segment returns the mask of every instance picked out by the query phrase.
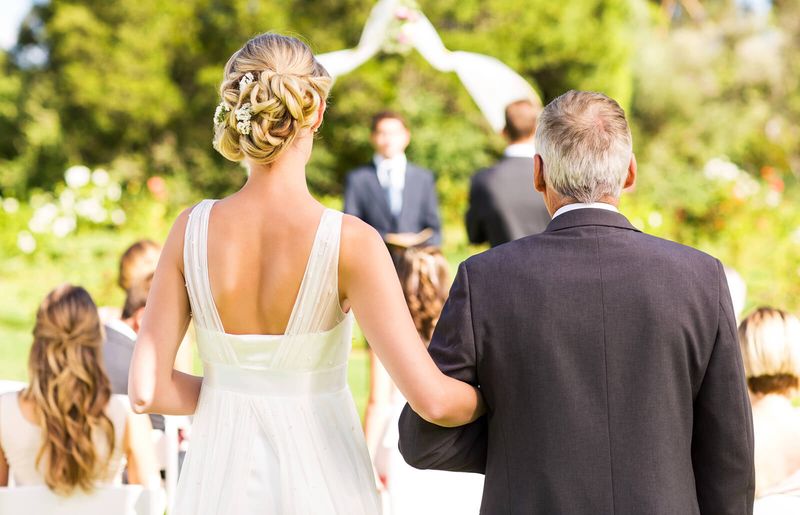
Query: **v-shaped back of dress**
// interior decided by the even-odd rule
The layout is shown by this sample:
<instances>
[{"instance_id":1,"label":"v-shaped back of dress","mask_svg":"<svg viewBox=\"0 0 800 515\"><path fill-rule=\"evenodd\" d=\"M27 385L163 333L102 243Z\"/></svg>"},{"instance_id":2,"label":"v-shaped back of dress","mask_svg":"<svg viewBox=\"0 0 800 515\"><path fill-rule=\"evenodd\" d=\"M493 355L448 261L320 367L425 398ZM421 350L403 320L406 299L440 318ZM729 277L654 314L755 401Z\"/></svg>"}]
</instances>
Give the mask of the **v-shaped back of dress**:
<instances>
[{"instance_id":1,"label":"v-shaped back of dress","mask_svg":"<svg viewBox=\"0 0 800 515\"><path fill-rule=\"evenodd\" d=\"M249 515L268 513L287 515L373 515L380 512L372 469L357 411L347 384L347 361L351 345L352 316L340 312L337 275L342 213L326 209L321 219L285 335L227 335L216 308L209 283L207 252L209 217L214 201L205 199L192 210L186 228L184 255L184 274L205 373L194 419L190 447L179 478L174 514L226 514Z\"/></svg>"},{"instance_id":2,"label":"v-shaped back of dress","mask_svg":"<svg viewBox=\"0 0 800 515\"><path fill-rule=\"evenodd\" d=\"M344 349L337 345L346 331L350 317L341 312L338 297L338 261L342 214L326 208L321 217L303 277L285 333L281 335L233 335L225 332L211 291L208 269L208 224L215 200L204 200L192 210L187 223L184 250L184 272L194 321L197 328L201 357L205 363L219 363L277 369L313 369L343 363L349 351L349 341Z\"/></svg>"}]
</instances>

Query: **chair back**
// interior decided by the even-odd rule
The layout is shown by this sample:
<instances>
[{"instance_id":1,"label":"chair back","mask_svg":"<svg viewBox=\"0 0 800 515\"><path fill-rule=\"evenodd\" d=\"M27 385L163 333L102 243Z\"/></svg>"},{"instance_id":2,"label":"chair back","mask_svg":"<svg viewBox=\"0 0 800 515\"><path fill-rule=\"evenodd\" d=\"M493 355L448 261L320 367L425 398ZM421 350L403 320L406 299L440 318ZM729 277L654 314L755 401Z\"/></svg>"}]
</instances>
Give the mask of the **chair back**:
<instances>
[{"instance_id":1,"label":"chair back","mask_svg":"<svg viewBox=\"0 0 800 515\"><path fill-rule=\"evenodd\" d=\"M166 503L163 489L145 489L139 485L121 485L117 486L99 486L90 494L78 492L65 498L54 493L45 486L0 487L0 514L47 515L55 514L64 515L106 515L110 514L129 515L163 515Z\"/></svg>"},{"instance_id":2,"label":"chair back","mask_svg":"<svg viewBox=\"0 0 800 515\"><path fill-rule=\"evenodd\" d=\"M20 391L28 385L26 383L18 381L6 380L0 380L0 394L10 392Z\"/></svg>"},{"instance_id":3,"label":"chair back","mask_svg":"<svg viewBox=\"0 0 800 515\"><path fill-rule=\"evenodd\" d=\"M800 496L786 495L770 495L755 500L753 514L756 515L796 515L800 513Z\"/></svg>"}]
</instances>

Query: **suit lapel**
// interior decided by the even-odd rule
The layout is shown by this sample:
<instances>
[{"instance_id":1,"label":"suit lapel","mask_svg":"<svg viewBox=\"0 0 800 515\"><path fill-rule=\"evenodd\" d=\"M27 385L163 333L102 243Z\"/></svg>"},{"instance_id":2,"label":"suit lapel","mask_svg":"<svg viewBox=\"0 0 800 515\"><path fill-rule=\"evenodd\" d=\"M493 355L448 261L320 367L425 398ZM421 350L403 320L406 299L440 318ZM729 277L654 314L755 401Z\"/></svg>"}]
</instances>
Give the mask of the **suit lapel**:
<instances>
[{"instance_id":1,"label":"suit lapel","mask_svg":"<svg viewBox=\"0 0 800 515\"><path fill-rule=\"evenodd\" d=\"M373 197L374 201L379 206L381 211L391 223L389 224L394 226L393 217L388 203L388 199L385 191L382 187L377 176L377 170L373 163L368 167L370 167L372 173L369 176L368 184L370 192Z\"/></svg>"},{"instance_id":2,"label":"suit lapel","mask_svg":"<svg viewBox=\"0 0 800 515\"><path fill-rule=\"evenodd\" d=\"M406 167L406 171L405 180L402 197L403 197L402 204L397 223L398 227L414 227L416 224L416 217L419 210L417 205L421 196L418 190L421 186L420 181L416 177L416 168L409 162Z\"/></svg>"}]
</instances>

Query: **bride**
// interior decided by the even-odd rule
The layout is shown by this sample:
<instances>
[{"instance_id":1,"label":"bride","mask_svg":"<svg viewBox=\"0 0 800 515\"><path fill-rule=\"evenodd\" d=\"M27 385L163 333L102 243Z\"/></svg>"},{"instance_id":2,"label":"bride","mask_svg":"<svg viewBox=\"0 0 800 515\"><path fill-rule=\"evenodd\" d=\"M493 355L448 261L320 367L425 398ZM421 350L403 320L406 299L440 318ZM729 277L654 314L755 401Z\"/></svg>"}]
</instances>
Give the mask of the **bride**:
<instances>
[{"instance_id":1,"label":"bride","mask_svg":"<svg viewBox=\"0 0 800 515\"><path fill-rule=\"evenodd\" d=\"M226 64L215 117L215 148L229 160L246 162L251 174L241 190L221 200L205 200L180 214L167 239L155 276L132 362L129 392L134 411L178 415L195 414L191 446L179 480L175 512L181 514L373 514L381 512L374 478L359 421L346 380L346 365L351 343L352 312L356 314L364 334L412 408L431 423L455 427L475 420L484 410L478 389L443 375L430 358L412 322L390 256L379 234L360 220L323 207L308 191L305 175L315 133L322 122L332 80L305 44L294 38L266 32L248 41ZM176 353L191 317L194 321L205 377L196 377L172 369Z\"/></svg>"}]
</instances>

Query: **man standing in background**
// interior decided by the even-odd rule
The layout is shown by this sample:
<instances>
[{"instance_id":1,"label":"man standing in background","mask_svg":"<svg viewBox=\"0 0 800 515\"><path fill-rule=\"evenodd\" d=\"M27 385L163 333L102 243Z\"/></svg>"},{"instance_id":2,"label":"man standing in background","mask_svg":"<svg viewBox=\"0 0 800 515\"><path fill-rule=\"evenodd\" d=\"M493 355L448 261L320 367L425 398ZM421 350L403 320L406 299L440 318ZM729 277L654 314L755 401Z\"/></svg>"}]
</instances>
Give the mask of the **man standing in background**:
<instances>
[{"instance_id":1,"label":"man standing in background","mask_svg":"<svg viewBox=\"0 0 800 515\"><path fill-rule=\"evenodd\" d=\"M469 206L466 216L466 224L469 241L474 244L489 243L492 247L533 234L542 232L550 221L550 216L539 193L535 190L533 182L533 168L535 149L533 142L537 121L537 108L528 100L519 100L507 106L505 113L506 125L502 133L509 142L502 159L492 167L480 171L473 176L470 189Z\"/></svg>"},{"instance_id":2,"label":"man standing in background","mask_svg":"<svg viewBox=\"0 0 800 515\"><path fill-rule=\"evenodd\" d=\"M393 112L386 111L373 116L371 128L371 140L375 153L371 163L351 171L346 179L344 212L359 217L377 230L388 243L402 243L409 239L415 239L417 234L429 228L431 235L426 243L436 245L441 244L441 227L436 189L433 175L430 171L408 162L405 153L410 140L410 132L402 116Z\"/></svg>"}]
</instances>

